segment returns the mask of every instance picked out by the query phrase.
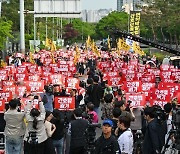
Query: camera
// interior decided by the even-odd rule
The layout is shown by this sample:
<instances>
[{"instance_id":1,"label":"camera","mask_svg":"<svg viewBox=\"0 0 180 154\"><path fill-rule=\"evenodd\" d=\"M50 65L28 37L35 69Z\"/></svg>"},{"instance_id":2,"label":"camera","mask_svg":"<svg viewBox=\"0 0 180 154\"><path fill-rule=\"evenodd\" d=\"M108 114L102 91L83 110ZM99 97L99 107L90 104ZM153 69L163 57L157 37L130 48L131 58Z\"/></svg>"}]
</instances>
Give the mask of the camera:
<instances>
[{"instance_id":1,"label":"camera","mask_svg":"<svg viewBox=\"0 0 180 154\"><path fill-rule=\"evenodd\" d=\"M34 99L39 99L39 96L34 96Z\"/></svg>"},{"instance_id":2,"label":"camera","mask_svg":"<svg viewBox=\"0 0 180 154\"><path fill-rule=\"evenodd\" d=\"M51 85L47 85L45 86L44 87L45 91L48 93L53 94L53 86Z\"/></svg>"},{"instance_id":3,"label":"camera","mask_svg":"<svg viewBox=\"0 0 180 154\"><path fill-rule=\"evenodd\" d=\"M37 132L31 132L33 131L29 132L29 136L26 138L28 139L27 142L29 142L31 144L38 144Z\"/></svg>"}]
</instances>

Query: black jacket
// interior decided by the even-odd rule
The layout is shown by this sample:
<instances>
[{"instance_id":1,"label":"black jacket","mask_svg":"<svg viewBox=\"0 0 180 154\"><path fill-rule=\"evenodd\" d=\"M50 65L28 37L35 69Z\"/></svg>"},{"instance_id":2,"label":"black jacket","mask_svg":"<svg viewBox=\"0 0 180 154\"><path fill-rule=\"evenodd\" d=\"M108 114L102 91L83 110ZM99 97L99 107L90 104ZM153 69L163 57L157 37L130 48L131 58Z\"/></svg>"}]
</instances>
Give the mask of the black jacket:
<instances>
[{"instance_id":1,"label":"black jacket","mask_svg":"<svg viewBox=\"0 0 180 154\"><path fill-rule=\"evenodd\" d=\"M111 138L105 139L103 135L99 137L96 142L95 150L95 154L119 154L119 146L116 138L112 135L109 137Z\"/></svg>"},{"instance_id":2,"label":"black jacket","mask_svg":"<svg viewBox=\"0 0 180 154\"><path fill-rule=\"evenodd\" d=\"M86 139L85 132L88 126L88 121L87 121L83 119L75 119L77 120L73 120L71 123L70 128L71 141L70 142L70 148L73 149L79 147L84 147L86 144Z\"/></svg>"},{"instance_id":3,"label":"black jacket","mask_svg":"<svg viewBox=\"0 0 180 154\"><path fill-rule=\"evenodd\" d=\"M152 121L148 123L146 130L143 146L143 153L146 154L155 154L161 151L161 139L159 133L159 129L161 129L161 126L160 128L157 120L158 119L153 119Z\"/></svg>"},{"instance_id":4,"label":"black jacket","mask_svg":"<svg viewBox=\"0 0 180 154\"><path fill-rule=\"evenodd\" d=\"M100 99L102 99L103 95L103 90L101 86L102 85L97 84L93 84L92 87L90 85L89 90L91 87L91 90L87 91L87 93L89 96L90 101L92 101L92 103L93 103L95 107L99 107L100 103Z\"/></svg>"}]
</instances>

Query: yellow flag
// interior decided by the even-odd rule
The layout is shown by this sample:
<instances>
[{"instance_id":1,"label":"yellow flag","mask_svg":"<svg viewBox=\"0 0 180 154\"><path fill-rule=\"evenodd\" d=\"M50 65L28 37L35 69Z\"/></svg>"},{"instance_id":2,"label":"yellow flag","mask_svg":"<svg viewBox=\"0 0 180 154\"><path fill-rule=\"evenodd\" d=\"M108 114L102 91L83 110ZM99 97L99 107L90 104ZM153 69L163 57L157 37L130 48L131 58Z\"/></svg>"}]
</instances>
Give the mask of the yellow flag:
<instances>
[{"instance_id":1,"label":"yellow flag","mask_svg":"<svg viewBox=\"0 0 180 154\"><path fill-rule=\"evenodd\" d=\"M30 63L33 63L34 65L35 62L32 55L32 52L30 52L29 55L29 59Z\"/></svg>"},{"instance_id":2,"label":"yellow flag","mask_svg":"<svg viewBox=\"0 0 180 154\"><path fill-rule=\"evenodd\" d=\"M99 57L101 57L101 55L94 41L94 39L91 45L91 48L94 53Z\"/></svg>"},{"instance_id":3,"label":"yellow flag","mask_svg":"<svg viewBox=\"0 0 180 154\"><path fill-rule=\"evenodd\" d=\"M125 43L127 42L123 41L125 40L119 39L117 45L118 50L123 50L128 52L130 50L130 46Z\"/></svg>"},{"instance_id":4,"label":"yellow flag","mask_svg":"<svg viewBox=\"0 0 180 154\"><path fill-rule=\"evenodd\" d=\"M51 45L51 52L57 51L56 50L56 46L52 40Z\"/></svg>"},{"instance_id":5,"label":"yellow flag","mask_svg":"<svg viewBox=\"0 0 180 154\"><path fill-rule=\"evenodd\" d=\"M74 63L76 64L78 61L80 57L80 52L78 46L76 46L75 49L76 52L74 56Z\"/></svg>"},{"instance_id":6,"label":"yellow flag","mask_svg":"<svg viewBox=\"0 0 180 154\"><path fill-rule=\"evenodd\" d=\"M50 47L50 39L46 38L45 45L46 47Z\"/></svg>"},{"instance_id":7,"label":"yellow flag","mask_svg":"<svg viewBox=\"0 0 180 154\"><path fill-rule=\"evenodd\" d=\"M89 35L88 36L88 37L86 41L86 46L87 48L91 46L91 39Z\"/></svg>"},{"instance_id":8,"label":"yellow flag","mask_svg":"<svg viewBox=\"0 0 180 154\"><path fill-rule=\"evenodd\" d=\"M145 54L143 50L141 49L139 45L138 46L136 42L133 42L133 50L135 53L140 55L141 56Z\"/></svg>"}]
</instances>

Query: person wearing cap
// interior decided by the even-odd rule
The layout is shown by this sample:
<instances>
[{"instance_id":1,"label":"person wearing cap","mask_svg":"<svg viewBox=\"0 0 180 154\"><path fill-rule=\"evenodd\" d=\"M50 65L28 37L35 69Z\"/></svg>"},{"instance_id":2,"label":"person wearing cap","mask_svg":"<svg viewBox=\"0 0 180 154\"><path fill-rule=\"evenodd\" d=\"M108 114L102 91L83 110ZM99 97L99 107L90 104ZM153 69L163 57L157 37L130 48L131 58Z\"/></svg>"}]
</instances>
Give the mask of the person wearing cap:
<instances>
[{"instance_id":1,"label":"person wearing cap","mask_svg":"<svg viewBox=\"0 0 180 154\"><path fill-rule=\"evenodd\" d=\"M109 119L107 119L103 121L102 131L102 135L97 139L95 146L95 154L119 154L119 148L117 140L112 134L113 122Z\"/></svg>"}]
</instances>

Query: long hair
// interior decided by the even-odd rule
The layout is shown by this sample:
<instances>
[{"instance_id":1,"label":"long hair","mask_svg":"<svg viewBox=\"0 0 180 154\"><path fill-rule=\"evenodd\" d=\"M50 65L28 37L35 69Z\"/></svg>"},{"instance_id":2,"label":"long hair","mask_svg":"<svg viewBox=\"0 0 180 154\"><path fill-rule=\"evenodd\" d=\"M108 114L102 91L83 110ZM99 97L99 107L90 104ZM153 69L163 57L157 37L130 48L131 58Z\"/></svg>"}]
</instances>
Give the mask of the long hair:
<instances>
[{"instance_id":1,"label":"long hair","mask_svg":"<svg viewBox=\"0 0 180 154\"><path fill-rule=\"evenodd\" d=\"M62 120L61 119L60 112L58 109L54 109L52 115L53 113L54 118L58 121Z\"/></svg>"},{"instance_id":2,"label":"long hair","mask_svg":"<svg viewBox=\"0 0 180 154\"><path fill-rule=\"evenodd\" d=\"M33 108L30 113L30 115L34 118L33 123L33 128L36 129L37 129L37 125L38 121L37 118L40 114L39 110L35 108Z\"/></svg>"}]
</instances>

